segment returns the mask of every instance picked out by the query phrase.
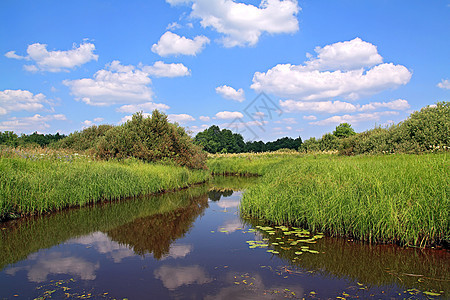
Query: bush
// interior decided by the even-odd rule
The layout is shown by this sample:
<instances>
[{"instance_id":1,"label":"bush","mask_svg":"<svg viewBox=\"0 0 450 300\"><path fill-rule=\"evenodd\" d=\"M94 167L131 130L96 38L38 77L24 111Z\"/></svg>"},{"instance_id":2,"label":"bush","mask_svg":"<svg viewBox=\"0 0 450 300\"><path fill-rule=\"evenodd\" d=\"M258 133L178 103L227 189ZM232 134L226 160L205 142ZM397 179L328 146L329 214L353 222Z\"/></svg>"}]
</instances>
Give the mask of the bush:
<instances>
[{"instance_id":1,"label":"bush","mask_svg":"<svg viewBox=\"0 0 450 300\"><path fill-rule=\"evenodd\" d=\"M78 151L84 151L95 148L101 137L102 137L111 129L115 127L111 125L98 125L100 126L93 125L93 126L86 128L80 132L75 131L65 138L54 143L50 145L52 148L61 149L61 148L72 149Z\"/></svg>"},{"instance_id":2,"label":"bush","mask_svg":"<svg viewBox=\"0 0 450 300\"><path fill-rule=\"evenodd\" d=\"M95 149L96 156L101 159L106 159L134 157L144 161L153 162L160 161L173 162L179 165L197 169L202 169L206 168L206 155L199 146L193 144L192 140L182 127L177 124L172 124L168 122L166 115L156 110L154 110L151 117L144 118L141 112L133 115L131 120L122 125L113 128L107 131L105 135L101 137Z\"/></svg>"},{"instance_id":3,"label":"bush","mask_svg":"<svg viewBox=\"0 0 450 300\"><path fill-rule=\"evenodd\" d=\"M344 139L339 154L350 155L368 153L392 153L396 152L407 153L416 153L436 151L440 151L448 149L450 142L450 102L440 102L435 105L428 106L410 115L405 121L387 128L377 128L353 135Z\"/></svg>"}]
</instances>

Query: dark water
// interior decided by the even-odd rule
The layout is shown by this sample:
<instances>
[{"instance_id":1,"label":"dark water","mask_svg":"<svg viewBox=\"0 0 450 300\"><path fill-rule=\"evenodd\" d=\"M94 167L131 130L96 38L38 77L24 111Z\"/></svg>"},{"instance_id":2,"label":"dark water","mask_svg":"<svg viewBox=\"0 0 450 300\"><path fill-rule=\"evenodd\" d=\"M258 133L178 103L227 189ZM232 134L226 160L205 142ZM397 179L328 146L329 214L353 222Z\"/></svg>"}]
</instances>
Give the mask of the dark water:
<instances>
[{"instance_id":1,"label":"dark water","mask_svg":"<svg viewBox=\"0 0 450 300\"><path fill-rule=\"evenodd\" d=\"M308 233L300 229L267 227L256 220L241 220L237 210L243 190L257 178L217 177L213 183L155 197L146 197L70 210L59 213L0 224L0 299L60 299L64 298L95 299L275 299L283 298L352 299L397 299L449 298L450 290L450 255L448 251L426 250L380 245L370 245Z\"/></svg>"}]
</instances>

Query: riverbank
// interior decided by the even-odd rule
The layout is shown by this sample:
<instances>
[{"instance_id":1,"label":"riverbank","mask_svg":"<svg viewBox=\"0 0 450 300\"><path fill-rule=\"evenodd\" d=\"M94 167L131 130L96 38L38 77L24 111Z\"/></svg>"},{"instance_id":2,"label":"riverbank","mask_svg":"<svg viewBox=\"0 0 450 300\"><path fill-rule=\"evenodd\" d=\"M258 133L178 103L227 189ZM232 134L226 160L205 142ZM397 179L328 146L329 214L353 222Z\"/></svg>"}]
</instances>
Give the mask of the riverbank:
<instances>
[{"instance_id":1,"label":"riverbank","mask_svg":"<svg viewBox=\"0 0 450 300\"><path fill-rule=\"evenodd\" d=\"M192 170L185 167L152 163L144 163L138 160L132 159L120 161L97 161L87 156L74 153L31 151L23 151L13 150L8 153L3 152L0 158L0 221L27 215L65 209L71 207L81 206L95 202L156 193L184 188L197 183L201 183L209 180L211 176L209 172L204 170Z\"/></svg>"},{"instance_id":2,"label":"riverbank","mask_svg":"<svg viewBox=\"0 0 450 300\"><path fill-rule=\"evenodd\" d=\"M220 156L209 159L208 166L214 173L253 174L263 175L260 181L245 192L241 203L240 210L242 215L263 219L272 224L281 224L306 227L310 230L324 232L334 236L347 236L357 239L372 242L386 242L414 246L448 244L450 231L449 215L450 207L450 193L449 164L446 153L439 154L361 156L347 157L332 155L273 155L256 154Z\"/></svg>"}]
</instances>

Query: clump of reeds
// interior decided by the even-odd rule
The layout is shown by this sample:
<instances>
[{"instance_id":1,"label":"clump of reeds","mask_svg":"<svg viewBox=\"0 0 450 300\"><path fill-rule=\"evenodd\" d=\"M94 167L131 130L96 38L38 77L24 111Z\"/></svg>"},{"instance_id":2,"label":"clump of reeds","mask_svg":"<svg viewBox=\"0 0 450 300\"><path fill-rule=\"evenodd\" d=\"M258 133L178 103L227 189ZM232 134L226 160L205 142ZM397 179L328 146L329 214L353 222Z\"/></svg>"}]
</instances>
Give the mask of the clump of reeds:
<instances>
[{"instance_id":1,"label":"clump of reeds","mask_svg":"<svg viewBox=\"0 0 450 300\"><path fill-rule=\"evenodd\" d=\"M216 172L232 172L241 173L247 170L264 176L257 184L249 188L244 194L240 209L242 214L264 219L275 224L288 224L307 227L313 230L375 242L392 242L420 246L436 243L448 243L450 228L450 199L449 163L445 154L370 156L345 157L329 155L306 155L302 157L279 156L271 162L266 162L258 156L221 158L217 158L209 162L209 166Z\"/></svg>"},{"instance_id":2,"label":"clump of reeds","mask_svg":"<svg viewBox=\"0 0 450 300\"><path fill-rule=\"evenodd\" d=\"M0 220L11 217L57 210L73 206L81 206L87 203L102 200L107 200L177 189L186 187L192 184L207 181L210 177L209 172L202 170L192 170L185 167L147 163L134 159L119 161L99 161L93 160L88 156L73 153L55 152L43 153L22 151L14 149L4 150L0 158Z\"/></svg>"}]
</instances>

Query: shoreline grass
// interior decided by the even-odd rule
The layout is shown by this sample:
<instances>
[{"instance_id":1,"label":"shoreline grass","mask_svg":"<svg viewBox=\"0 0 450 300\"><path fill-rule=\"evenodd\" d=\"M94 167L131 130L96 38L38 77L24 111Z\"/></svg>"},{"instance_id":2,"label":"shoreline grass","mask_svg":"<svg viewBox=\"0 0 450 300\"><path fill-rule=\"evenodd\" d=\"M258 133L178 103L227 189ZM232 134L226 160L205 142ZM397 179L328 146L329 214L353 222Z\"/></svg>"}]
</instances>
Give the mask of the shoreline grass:
<instances>
[{"instance_id":1,"label":"shoreline grass","mask_svg":"<svg viewBox=\"0 0 450 300\"><path fill-rule=\"evenodd\" d=\"M275 156L249 155L213 158L207 163L215 173L241 173L247 170L263 176L257 184L251 187L244 193L240 208L241 215L264 219L273 224L282 224L306 227L311 230L324 232L336 236L350 236L356 239L372 242L384 242L415 246L421 246L437 244L448 244L450 229L450 196L449 164L446 153L442 154L410 155L380 155L345 157L334 155L279 155Z\"/></svg>"},{"instance_id":2,"label":"shoreline grass","mask_svg":"<svg viewBox=\"0 0 450 300\"><path fill-rule=\"evenodd\" d=\"M42 153L29 153L22 151L0 155L0 220L38 213L43 213L105 200L119 199L126 197L150 194L171 190L185 188L191 185L209 180L211 176L207 170L191 170L185 167L142 162L138 160L110 161L95 161L86 156L76 154L66 154L59 152L50 155Z\"/></svg>"}]
</instances>

